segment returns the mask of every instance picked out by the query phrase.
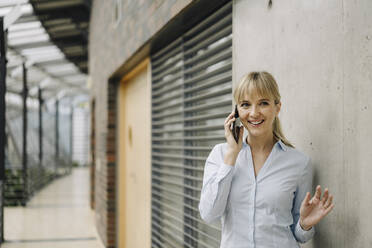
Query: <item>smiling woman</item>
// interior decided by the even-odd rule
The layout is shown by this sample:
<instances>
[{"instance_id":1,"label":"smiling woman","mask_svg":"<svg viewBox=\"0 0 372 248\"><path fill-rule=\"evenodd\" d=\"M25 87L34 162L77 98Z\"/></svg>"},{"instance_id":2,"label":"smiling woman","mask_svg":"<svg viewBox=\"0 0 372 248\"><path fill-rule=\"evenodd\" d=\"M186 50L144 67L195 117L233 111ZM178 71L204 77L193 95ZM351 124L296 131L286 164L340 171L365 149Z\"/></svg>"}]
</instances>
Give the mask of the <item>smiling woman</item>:
<instances>
[{"instance_id":1,"label":"smiling woman","mask_svg":"<svg viewBox=\"0 0 372 248\"><path fill-rule=\"evenodd\" d=\"M235 140L231 131L231 126L235 119L235 110L226 118L224 126L225 130L226 143L216 145L208 156L204 170L203 185L199 207L201 216L206 222L210 223L222 218L222 230L221 247L249 248L254 247L277 247L298 248L300 243L304 243L311 239L315 233L314 226L333 209L332 197L326 188L322 198L320 185L316 189L316 194L311 198L310 192L312 185L312 167L308 156L297 150L293 146L284 136L280 126L278 115L281 108L280 96L277 83L271 74L264 72L253 72L244 76L234 93L234 97L238 107L237 109L241 123L248 132L248 136L243 142L243 128L240 128L239 139Z\"/></svg>"}]
</instances>

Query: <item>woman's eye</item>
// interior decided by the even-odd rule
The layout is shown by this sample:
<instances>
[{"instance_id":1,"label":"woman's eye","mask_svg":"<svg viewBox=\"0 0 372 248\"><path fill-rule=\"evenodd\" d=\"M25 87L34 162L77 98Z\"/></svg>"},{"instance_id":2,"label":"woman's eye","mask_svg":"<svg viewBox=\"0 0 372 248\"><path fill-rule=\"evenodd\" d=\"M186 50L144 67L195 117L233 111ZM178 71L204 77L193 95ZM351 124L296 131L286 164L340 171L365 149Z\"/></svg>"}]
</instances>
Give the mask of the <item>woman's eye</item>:
<instances>
[{"instance_id":1,"label":"woman's eye","mask_svg":"<svg viewBox=\"0 0 372 248\"><path fill-rule=\"evenodd\" d=\"M248 103L241 103L240 106L243 107L249 107L252 105ZM258 105L263 106L269 105L269 102L265 102L267 101L263 102L258 103L260 104Z\"/></svg>"}]
</instances>

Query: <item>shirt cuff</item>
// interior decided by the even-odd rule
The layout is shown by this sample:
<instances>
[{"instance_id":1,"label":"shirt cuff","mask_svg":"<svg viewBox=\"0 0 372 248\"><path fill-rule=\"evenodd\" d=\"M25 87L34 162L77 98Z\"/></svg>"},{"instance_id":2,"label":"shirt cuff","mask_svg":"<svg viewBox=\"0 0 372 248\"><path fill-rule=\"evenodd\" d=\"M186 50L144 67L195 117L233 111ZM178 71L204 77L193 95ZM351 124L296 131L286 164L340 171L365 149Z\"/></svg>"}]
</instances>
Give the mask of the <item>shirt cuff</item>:
<instances>
[{"instance_id":1,"label":"shirt cuff","mask_svg":"<svg viewBox=\"0 0 372 248\"><path fill-rule=\"evenodd\" d=\"M225 178L233 169L234 167L235 166L227 165L223 163L224 164L221 164L217 173L217 180L218 182Z\"/></svg>"},{"instance_id":2,"label":"shirt cuff","mask_svg":"<svg viewBox=\"0 0 372 248\"><path fill-rule=\"evenodd\" d=\"M298 221L296 227L296 233L299 235L297 235L300 240L300 241L305 242L311 239L313 236L315 232L315 228L313 227L311 227L311 229L307 231L301 228L300 221Z\"/></svg>"}]
</instances>

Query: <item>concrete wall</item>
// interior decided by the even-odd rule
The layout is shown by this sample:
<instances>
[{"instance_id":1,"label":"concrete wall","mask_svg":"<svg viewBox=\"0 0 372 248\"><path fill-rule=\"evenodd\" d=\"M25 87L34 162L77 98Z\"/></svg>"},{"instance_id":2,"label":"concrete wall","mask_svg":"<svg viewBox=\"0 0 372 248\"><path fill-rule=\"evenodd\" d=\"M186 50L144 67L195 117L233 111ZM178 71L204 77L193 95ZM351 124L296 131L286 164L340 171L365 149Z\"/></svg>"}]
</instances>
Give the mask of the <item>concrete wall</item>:
<instances>
[{"instance_id":1,"label":"concrete wall","mask_svg":"<svg viewBox=\"0 0 372 248\"><path fill-rule=\"evenodd\" d=\"M336 0L324 1L290 0L272 1L272 8L267 7L269 1L255 0L234 0L233 32L233 72L235 84L245 73L255 70L266 70L272 73L277 80L282 94L282 111L280 116L286 135L298 148L312 157L315 170L314 185L319 184L330 189L335 197L335 210L317 225L317 233L314 239L303 247L330 248L357 248L372 247L371 217L372 201L372 124L372 0Z\"/></svg>"}]
</instances>

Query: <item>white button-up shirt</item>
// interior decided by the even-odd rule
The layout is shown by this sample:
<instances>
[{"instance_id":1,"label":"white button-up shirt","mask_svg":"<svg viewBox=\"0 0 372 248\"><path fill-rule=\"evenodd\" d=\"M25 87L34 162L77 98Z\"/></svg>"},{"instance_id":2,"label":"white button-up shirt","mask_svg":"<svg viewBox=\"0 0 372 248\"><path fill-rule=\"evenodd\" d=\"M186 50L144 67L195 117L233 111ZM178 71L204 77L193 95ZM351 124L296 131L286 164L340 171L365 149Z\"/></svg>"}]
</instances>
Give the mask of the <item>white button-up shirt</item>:
<instances>
[{"instance_id":1,"label":"white button-up shirt","mask_svg":"<svg viewBox=\"0 0 372 248\"><path fill-rule=\"evenodd\" d=\"M308 231L303 230L299 224L300 206L307 192L311 192L312 182L312 169L309 157L279 141L274 146L256 178L255 174L250 146L244 141L243 146L237 158L235 166L224 165L224 154L227 149L227 143L219 144L214 147L206 161L199 209L202 219L208 223L221 219L222 226L221 243L221 248L299 248L298 242L303 243L312 238L315 232L314 227Z\"/></svg>"}]
</instances>

